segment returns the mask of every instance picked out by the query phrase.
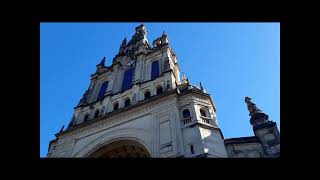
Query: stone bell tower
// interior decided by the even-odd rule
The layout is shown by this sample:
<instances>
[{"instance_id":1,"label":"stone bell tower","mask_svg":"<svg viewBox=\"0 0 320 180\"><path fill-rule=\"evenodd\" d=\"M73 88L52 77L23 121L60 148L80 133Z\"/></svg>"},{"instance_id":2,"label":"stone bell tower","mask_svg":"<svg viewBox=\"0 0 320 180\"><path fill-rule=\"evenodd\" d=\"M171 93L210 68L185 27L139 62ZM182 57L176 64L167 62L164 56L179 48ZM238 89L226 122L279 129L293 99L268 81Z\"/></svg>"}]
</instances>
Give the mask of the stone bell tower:
<instances>
[{"instance_id":1,"label":"stone bell tower","mask_svg":"<svg viewBox=\"0 0 320 180\"><path fill-rule=\"evenodd\" d=\"M87 157L102 158L127 157L227 157L223 136L216 117L216 108L210 95L206 92L200 82L200 87L190 84L185 74L180 82L180 68L176 54L171 47L167 33L163 32L161 36L155 39L151 47L147 38L147 28L143 25L139 25L135 30L134 34L128 43L126 37L122 42L118 52L113 59L111 66L105 66L106 57L102 59L100 63L96 65L96 72L91 75L91 82L76 107L67 129L62 129L50 143L47 157Z\"/></svg>"}]
</instances>

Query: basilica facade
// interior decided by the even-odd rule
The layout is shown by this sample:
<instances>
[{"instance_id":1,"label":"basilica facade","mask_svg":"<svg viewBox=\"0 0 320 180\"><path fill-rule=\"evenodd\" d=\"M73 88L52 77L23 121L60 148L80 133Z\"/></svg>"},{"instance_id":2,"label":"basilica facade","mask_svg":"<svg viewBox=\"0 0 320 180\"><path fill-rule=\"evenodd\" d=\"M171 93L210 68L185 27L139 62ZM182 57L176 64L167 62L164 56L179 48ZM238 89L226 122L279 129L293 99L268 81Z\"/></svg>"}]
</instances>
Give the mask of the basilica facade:
<instances>
[{"instance_id":1,"label":"basilica facade","mask_svg":"<svg viewBox=\"0 0 320 180\"><path fill-rule=\"evenodd\" d=\"M280 135L275 122L268 120L268 115L259 110L249 97L244 98L249 112L255 136L225 139L219 126L216 116L216 108L212 98L204 89L201 84L198 86L192 85L184 75L180 78L180 68L176 54L170 46L168 37L165 32L150 45L147 38L147 30L143 24L135 28L135 32L129 42L124 39L110 66L105 66L105 57L96 66L96 72L91 75L91 83L76 107L67 129L62 128L56 135L56 139L50 141L47 157L98 158L128 158L132 157L169 158L179 157L192 158L197 158L259 157L280 157Z\"/></svg>"}]
</instances>

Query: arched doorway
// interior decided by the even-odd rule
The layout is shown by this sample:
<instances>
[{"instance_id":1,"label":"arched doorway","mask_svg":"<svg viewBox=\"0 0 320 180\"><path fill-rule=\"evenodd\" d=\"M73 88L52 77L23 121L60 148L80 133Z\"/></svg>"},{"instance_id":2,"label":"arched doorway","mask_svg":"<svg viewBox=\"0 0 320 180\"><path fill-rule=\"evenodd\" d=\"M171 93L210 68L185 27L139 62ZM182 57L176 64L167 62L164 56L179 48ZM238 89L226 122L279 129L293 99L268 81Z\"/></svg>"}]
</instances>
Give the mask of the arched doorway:
<instances>
[{"instance_id":1,"label":"arched doorway","mask_svg":"<svg viewBox=\"0 0 320 180\"><path fill-rule=\"evenodd\" d=\"M150 153L148 151L141 143L131 140L118 140L120 141L115 141L103 146L99 148L93 152L87 157L91 158L146 158L150 157Z\"/></svg>"}]
</instances>

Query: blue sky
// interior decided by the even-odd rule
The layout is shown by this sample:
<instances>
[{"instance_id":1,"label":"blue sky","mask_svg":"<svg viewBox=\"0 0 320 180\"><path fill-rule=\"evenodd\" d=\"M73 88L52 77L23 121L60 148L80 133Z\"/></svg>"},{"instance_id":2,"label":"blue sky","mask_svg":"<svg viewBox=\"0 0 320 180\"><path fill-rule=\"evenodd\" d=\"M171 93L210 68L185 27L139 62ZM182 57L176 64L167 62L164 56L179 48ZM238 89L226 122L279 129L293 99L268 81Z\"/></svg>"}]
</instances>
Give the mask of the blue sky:
<instances>
[{"instance_id":1,"label":"blue sky","mask_svg":"<svg viewBox=\"0 0 320 180\"><path fill-rule=\"evenodd\" d=\"M147 30L149 43L161 35L164 29L167 33L171 46L176 53L181 69L186 75L192 84L197 85L201 81L206 91L210 93L216 105L219 124L225 138L248 136L254 135L249 121L250 117L244 100L244 96L250 96L260 109L268 114L270 119L277 122L279 128L280 118L280 23L145 23ZM142 23L40 23L40 157L46 157L49 141L55 138L54 134L58 132L63 125L67 126L71 118L73 110L88 87L90 82L90 75L96 71L96 65L106 56L106 65L110 65L113 58L118 51L124 36L129 41L134 33L134 28Z\"/></svg>"}]
</instances>

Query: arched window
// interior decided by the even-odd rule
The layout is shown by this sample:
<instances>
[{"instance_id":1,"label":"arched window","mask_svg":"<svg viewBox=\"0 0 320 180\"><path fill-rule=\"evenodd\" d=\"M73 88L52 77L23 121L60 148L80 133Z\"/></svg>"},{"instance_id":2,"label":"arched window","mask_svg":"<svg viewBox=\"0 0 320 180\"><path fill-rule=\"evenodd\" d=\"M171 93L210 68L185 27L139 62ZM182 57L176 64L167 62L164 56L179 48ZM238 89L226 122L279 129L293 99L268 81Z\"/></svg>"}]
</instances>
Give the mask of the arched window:
<instances>
[{"instance_id":1,"label":"arched window","mask_svg":"<svg viewBox=\"0 0 320 180\"><path fill-rule=\"evenodd\" d=\"M124 106L125 107L129 106L130 104L130 99L128 97L125 101Z\"/></svg>"},{"instance_id":2,"label":"arched window","mask_svg":"<svg viewBox=\"0 0 320 180\"><path fill-rule=\"evenodd\" d=\"M96 111L94 115L94 118L97 118L99 116L99 112L101 111L97 110Z\"/></svg>"},{"instance_id":3,"label":"arched window","mask_svg":"<svg viewBox=\"0 0 320 180\"><path fill-rule=\"evenodd\" d=\"M204 110L202 109L200 109L200 112L201 116L206 117L206 114Z\"/></svg>"},{"instance_id":4,"label":"arched window","mask_svg":"<svg viewBox=\"0 0 320 180\"><path fill-rule=\"evenodd\" d=\"M183 112L183 118L187 118L190 117L190 111L187 109L186 108Z\"/></svg>"},{"instance_id":5,"label":"arched window","mask_svg":"<svg viewBox=\"0 0 320 180\"><path fill-rule=\"evenodd\" d=\"M145 99L151 98L150 97L150 91L148 89L144 94Z\"/></svg>"},{"instance_id":6,"label":"arched window","mask_svg":"<svg viewBox=\"0 0 320 180\"><path fill-rule=\"evenodd\" d=\"M157 89L157 95L160 94L164 93L163 92L162 86L159 86Z\"/></svg>"},{"instance_id":7,"label":"arched window","mask_svg":"<svg viewBox=\"0 0 320 180\"><path fill-rule=\"evenodd\" d=\"M84 122L88 121L89 115L90 114L86 114L84 117Z\"/></svg>"},{"instance_id":8,"label":"arched window","mask_svg":"<svg viewBox=\"0 0 320 180\"><path fill-rule=\"evenodd\" d=\"M101 100L103 98L108 86L108 81L105 81L101 86L99 93L97 97L97 101Z\"/></svg>"},{"instance_id":9,"label":"arched window","mask_svg":"<svg viewBox=\"0 0 320 180\"><path fill-rule=\"evenodd\" d=\"M122 86L122 90L124 91L128 89L130 89L130 88L132 84L133 72L133 68L129 68L131 69L126 70L124 76Z\"/></svg>"},{"instance_id":10,"label":"arched window","mask_svg":"<svg viewBox=\"0 0 320 180\"><path fill-rule=\"evenodd\" d=\"M159 61L153 61L152 64L151 76L151 80L152 80L156 79L159 75Z\"/></svg>"},{"instance_id":11,"label":"arched window","mask_svg":"<svg viewBox=\"0 0 320 180\"><path fill-rule=\"evenodd\" d=\"M119 106L119 103L117 101L113 106L113 110L118 110Z\"/></svg>"}]
</instances>

